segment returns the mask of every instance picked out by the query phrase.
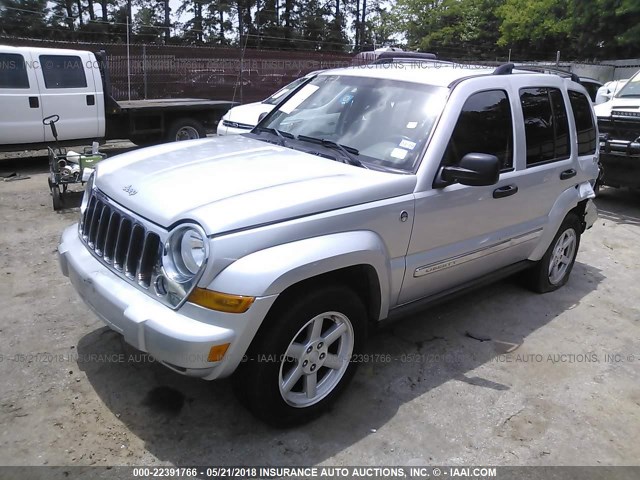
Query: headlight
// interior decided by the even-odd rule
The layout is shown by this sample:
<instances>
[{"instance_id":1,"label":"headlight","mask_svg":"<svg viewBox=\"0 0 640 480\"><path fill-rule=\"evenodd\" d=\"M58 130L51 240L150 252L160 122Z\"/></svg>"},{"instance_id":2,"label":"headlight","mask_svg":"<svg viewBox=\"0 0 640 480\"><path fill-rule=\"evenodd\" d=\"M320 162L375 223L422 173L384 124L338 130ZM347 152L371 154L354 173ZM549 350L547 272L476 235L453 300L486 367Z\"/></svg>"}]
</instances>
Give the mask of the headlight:
<instances>
[{"instance_id":1,"label":"headlight","mask_svg":"<svg viewBox=\"0 0 640 480\"><path fill-rule=\"evenodd\" d=\"M163 265L168 277L176 282L181 283L189 282L192 279L200 272L207 259L208 253L208 240L202 230L198 227L194 225L185 225L179 227L170 234L165 246L165 257L163 261Z\"/></svg>"},{"instance_id":2,"label":"headlight","mask_svg":"<svg viewBox=\"0 0 640 480\"><path fill-rule=\"evenodd\" d=\"M171 232L164 245L161 266L157 277L161 282L156 281L156 293L162 296L167 295L167 300L171 305L178 306L195 286L201 275L209 256L209 241L202 229L196 225L190 224L180 226Z\"/></svg>"},{"instance_id":3,"label":"headlight","mask_svg":"<svg viewBox=\"0 0 640 480\"><path fill-rule=\"evenodd\" d=\"M193 229L189 229L184 231L179 241L180 243L180 265L186 274L196 275L204 263L206 256L205 242L201 234L197 231Z\"/></svg>"}]
</instances>

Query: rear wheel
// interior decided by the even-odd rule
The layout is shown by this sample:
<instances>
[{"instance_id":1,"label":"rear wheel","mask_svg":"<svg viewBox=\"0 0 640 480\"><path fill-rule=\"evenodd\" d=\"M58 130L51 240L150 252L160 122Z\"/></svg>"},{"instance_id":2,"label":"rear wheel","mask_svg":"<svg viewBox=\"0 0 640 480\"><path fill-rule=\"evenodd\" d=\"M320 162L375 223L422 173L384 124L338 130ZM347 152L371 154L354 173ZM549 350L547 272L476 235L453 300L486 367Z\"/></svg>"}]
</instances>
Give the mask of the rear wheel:
<instances>
[{"instance_id":1,"label":"rear wheel","mask_svg":"<svg viewBox=\"0 0 640 480\"><path fill-rule=\"evenodd\" d=\"M167 134L167 140L171 142L175 141L192 140L206 137L206 131L203 125L197 120L190 118L182 118L173 122L170 127Z\"/></svg>"},{"instance_id":2,"label":"rear wheel","mask_svg":"<svg viewBox=\"0 0 640 480\"><path fill-rule=\"evenodd\" d=\"M526 280L530 287L535 291L542 293L553 291L566 284L574 265L580 242L582 228L580 220L576 214L570 213L565 218L544 256L530 271L526 272Z\"/></svg>"},{"instance_id":3,"label":"rear wheel","mask_svg":"<svg viewBox=\"0 0 640 480\"><path fill-rule=\"evenodd\" d=\"M350 361L353 354L361 351L366 333L366 318L365 309L359 297L348 288L325 287L302 295L289 295L281 300L279 308L269 315L249 351L247 358L235 374L233 379L236 392L252 413L267 423L281 427L304 423L316 417L326 410L342 391L355 373L356 363Z\"/></svg>"}]
</instances>

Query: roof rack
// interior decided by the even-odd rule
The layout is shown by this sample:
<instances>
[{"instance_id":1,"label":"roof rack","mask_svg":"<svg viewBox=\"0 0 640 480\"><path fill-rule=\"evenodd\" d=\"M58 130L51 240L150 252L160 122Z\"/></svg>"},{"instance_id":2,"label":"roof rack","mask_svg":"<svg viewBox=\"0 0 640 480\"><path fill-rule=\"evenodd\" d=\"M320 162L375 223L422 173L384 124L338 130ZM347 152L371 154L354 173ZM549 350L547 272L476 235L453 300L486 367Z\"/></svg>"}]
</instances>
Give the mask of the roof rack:
<instances>
[{"instance_id":1,"label":"roof rack","mask_svg":"<svg viewBox=\"0 0 640 480\"><path fill-rule=\"evenodd\" d=\"M514 69L517 70L545 73L551 73L570 78L573 82L580 83L580 77L574 73L556 67L548 66L526 65L522 66L511 63L507 63L499 66L493 72L494 75L505 75L512 74Z\"/></svg>"},{"instance_id":2,"label":"roof rack","mask_svg":"<svg viewBox=\"0 0 640 480\"><path fill-rule=\"evenodd\" d=\"M378 54L375 62L380 64L382 60L387 60L387 62L395 61L400 59L405 60L436 60L437 56L432 53L418 52L396 51L385 51Z\"/></svg>"}]
</instances>

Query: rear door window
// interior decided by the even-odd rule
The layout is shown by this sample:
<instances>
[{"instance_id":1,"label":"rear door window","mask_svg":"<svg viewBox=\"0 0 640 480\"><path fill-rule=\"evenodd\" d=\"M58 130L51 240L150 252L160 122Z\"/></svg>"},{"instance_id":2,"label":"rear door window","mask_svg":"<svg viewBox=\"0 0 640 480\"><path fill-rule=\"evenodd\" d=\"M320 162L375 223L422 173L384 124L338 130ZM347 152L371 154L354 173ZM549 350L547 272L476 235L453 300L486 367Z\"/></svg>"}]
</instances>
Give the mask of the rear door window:
<instances>
[{"instance_id":1,"label":"rear door window","mask_svg":"<svg viewBox=\"0 0 640 480\"><path fill-rule=\"evenodd\" d=\"M57 55L42 55L39 57L46 89L77 88L87 88L87 81L81 58L77 56Z\"/></svg>"},{"instance_id":2,"label":"rear door window","mask_svg":"<svg viewBox=\"0 0 640 480\"><path fill-rule=\"evenodd\" d=\"M585 95L579 92L569 90L569 98L575 121L577 134L578 146L578 155L590 155L596 153L597 141L596 130L592 115L591 104Z\"/></svg>"},{"instance_id":3,"label":"rear door window","mask_svg":"<svg viewBox=\"0 0 640 480\"><path fill-rule=\"evenodd\" d=\"M527 167L549 162L567 159L570 154L568 121L563 98L560 89L543 87L541 88L526 88L520 90L520 97L524 118L527 153Z\"/></svg>"},{"instance_id":4,"label":"rear door window","mask_svg":"<svg viewBox=\"0 0 640 480\"><path fill-rule=\"evenodd\" d=\"M30 88L24 57L20 54L4 53L0 53L0 88L13 89L26 89Z\"/></svg>"}]
</instances>

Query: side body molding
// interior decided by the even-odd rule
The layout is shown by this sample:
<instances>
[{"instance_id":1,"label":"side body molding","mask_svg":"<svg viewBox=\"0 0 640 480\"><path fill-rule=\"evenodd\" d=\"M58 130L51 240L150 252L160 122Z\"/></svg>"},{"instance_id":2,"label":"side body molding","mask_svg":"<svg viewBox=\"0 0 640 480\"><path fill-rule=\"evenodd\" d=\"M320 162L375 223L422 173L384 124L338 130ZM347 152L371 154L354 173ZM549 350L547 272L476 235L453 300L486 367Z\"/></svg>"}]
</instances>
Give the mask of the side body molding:
<instances>
[{"instance_id":1,"label":"side body molding","mask_svg":"<svg viewBox=\"0 0 640 480\"><path fill-rule=\"evenodd\" d=\"M589 182L584 182L566 190L560 195L554 204L549 214L547 222L541 238L537 246L528 259L534 261L540 260L544 255L566 215L582 201L594 198L595 194L591 185Z\"/></svg>"},{"instance_id":2,"label":"side body molding","mask_svg":"<svg viewBox=\"0 0 640 480\"><path fill-rule=\"evenodd\" d=\"M260 297L279 294L290 286L302 281L322 274L357 265L370 265L375 269L380 287L380 307L379 318L385 318L389 310L391 274L390 260L385 245L380 237L372 231L352 231L310 238L272 247L252 253L235 261L221 272L206 288L227 293Z\"/></svg>"}]
</instances>

